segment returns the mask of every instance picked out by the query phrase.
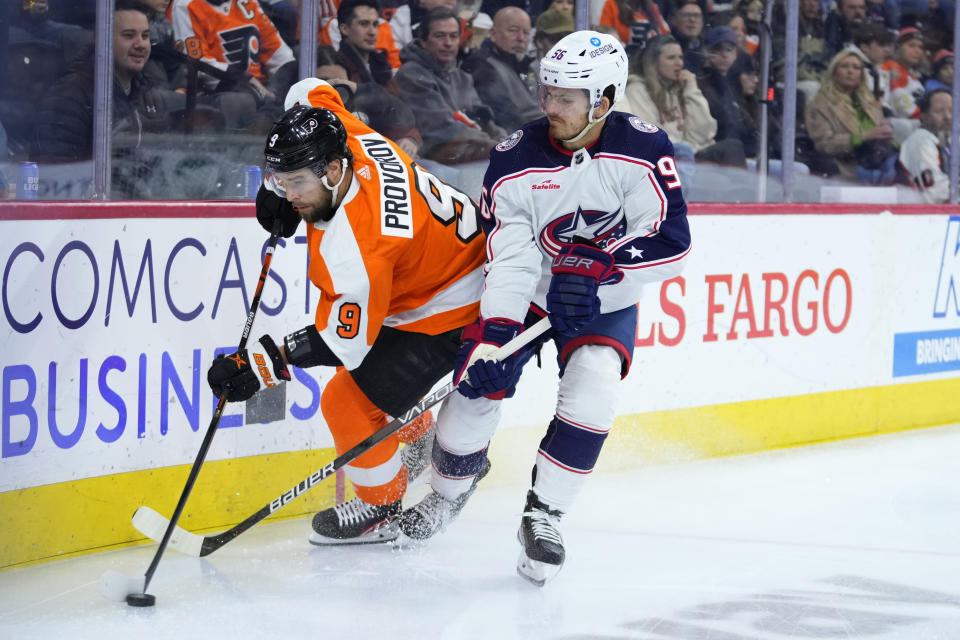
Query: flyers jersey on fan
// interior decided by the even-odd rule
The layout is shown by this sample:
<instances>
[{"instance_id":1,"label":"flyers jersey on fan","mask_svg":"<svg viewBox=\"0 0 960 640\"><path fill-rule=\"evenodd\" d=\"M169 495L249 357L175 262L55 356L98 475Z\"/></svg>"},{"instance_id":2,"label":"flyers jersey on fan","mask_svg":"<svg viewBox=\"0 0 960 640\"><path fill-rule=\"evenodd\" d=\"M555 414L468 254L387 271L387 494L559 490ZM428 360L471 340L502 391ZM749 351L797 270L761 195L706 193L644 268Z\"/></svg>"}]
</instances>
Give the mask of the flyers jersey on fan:
<instances>
[{"instance_id":1,"label":"flyers jersey on fan","mask_svg":"<svg viewBox=\"0 0 960 640\"><path fill-rule=\"evenodd\" d=\"M273 73L282 66L295 60L293 52L283 40L256 0L227 0L217 3L206 0L174 0L168 9L167 15L173 25L177 48L191 57L202 60L220 69L234 69L248 73L262 82L266 82L268 73Z\"/></svg>"},{"instance_id":2,"label":"flyers jersey on fan","mask_svg":"<svg viewBox=\"0 0 960 640\"><path fill-rule=\"evenodd\" d=\"M285 108L307 104L334 112L348 132L348 146L353 155L353 174L347 191L331 220L307 225L307 242L310 259L309 278L321 292L314 321L322 339L349 370L360 365L383 326L434 335L469 324L477 318L483 281L484 239L479 223L477 205L470 198L413 163L401 149L348 112L335 89L319 79L307 79L294 84L286 98ZM282 187L273 175L268 175L267 187L280 193Z\"/></svg>"}]
</instances>

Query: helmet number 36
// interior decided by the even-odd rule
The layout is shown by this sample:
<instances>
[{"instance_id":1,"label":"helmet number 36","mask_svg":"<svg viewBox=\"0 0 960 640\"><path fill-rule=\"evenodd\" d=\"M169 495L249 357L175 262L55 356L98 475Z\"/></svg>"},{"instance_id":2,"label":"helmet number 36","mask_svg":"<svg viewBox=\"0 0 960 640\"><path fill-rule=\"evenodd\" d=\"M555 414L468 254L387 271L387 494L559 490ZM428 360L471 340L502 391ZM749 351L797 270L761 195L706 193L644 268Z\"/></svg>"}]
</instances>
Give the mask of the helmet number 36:
<instances>
[{"instance_id":1,"label":"helmet number 36","mask_svg":"<svg viewBox=\"0 0 960 640\"><path fill-rule=\"evenodd\" d=\"M480 231L478 219L478 207L470 197L414 164L417 190L424 199L434 217L446 225L456 221L456 234L459 239L466 243L470 242Z\"/></svg>"}]
</instances>

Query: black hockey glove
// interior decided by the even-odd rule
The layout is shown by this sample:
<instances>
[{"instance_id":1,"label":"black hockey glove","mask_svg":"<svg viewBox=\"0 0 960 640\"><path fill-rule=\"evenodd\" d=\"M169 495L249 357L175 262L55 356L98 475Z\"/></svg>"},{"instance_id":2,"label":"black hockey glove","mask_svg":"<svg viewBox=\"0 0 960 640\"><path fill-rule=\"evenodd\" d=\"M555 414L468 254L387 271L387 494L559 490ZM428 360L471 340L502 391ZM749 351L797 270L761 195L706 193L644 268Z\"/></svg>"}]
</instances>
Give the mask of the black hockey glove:
<instances>
[{"instance_id":1,"label":"black hockey glove","mask_svg":"<svg viewBox=\"0 0 960 640\"><path fill-rule=\"evenodd\" d=\"M293 204L261 185L256 198L256 212L257 220L265 230L272 233L274 220L279 218L281 222L281 235L287 238L292 237L296 232L302 218L294 209Z\"/></svg>"},{"instance_id":2,"label":"black hockey glove","mask_svg":"<svg viewBox=\"0 0 960 640\"><path fill-rule=\"evenodd\" d=\"M616 273L613 256L597 247L586 244L574 244L563 249L557 256L553 263L551 280L546 298L547 309L551 324L558 333L568 335L577 333L581 328L600 315L599 285L602 280Z\"/></svg>"},{"instance_id":3,"label":"black hockey glove","mask_svg":"<svg viewBox=\"0 0 960 640\"><path fill-rule=\"evenodd\" d=\"M253 397L261 387L274 387L281 381L289 381L291 376L276 345L269 335L263 335L259 341L262 348L256 348L249 353L245 350L229 355L221 354L213 362L207 373L208 382L214 394L219 397L226 395L226 399L231 402L241 402Z\"/></svg>"}]
</instances>

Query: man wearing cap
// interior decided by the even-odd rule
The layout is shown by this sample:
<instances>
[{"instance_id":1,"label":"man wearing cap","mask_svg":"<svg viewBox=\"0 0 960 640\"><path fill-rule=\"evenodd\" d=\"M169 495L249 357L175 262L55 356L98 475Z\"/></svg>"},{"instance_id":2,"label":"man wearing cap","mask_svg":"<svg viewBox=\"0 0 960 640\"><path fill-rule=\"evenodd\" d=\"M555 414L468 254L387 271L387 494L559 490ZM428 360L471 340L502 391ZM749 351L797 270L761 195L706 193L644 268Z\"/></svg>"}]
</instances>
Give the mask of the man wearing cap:
<instances>
[{"instance_id":1,"label":"man wearing cap","mask_svg":"<svg viewBox=\"0 0 960 640\"><path fill-rule=\"evenodd\" d=\"M726 75L737 59L738 46L736 33L728 25L713 26L707 33L705 44L705 60L704 65L697 77L699 87L709 103L711 115L717 122L716 140L737 139L743 143L745 154L748 158L756 157L758 149L758 132L746 124L736 100L736 94Z\"/></svg>"},{"instance_id":2,"label":"man wearing cap","mask_svg":"<svg viewBox=\"0 0 960 640\"><path fill-rule=\"evenodd\" d=\"M541 116L539 102L531 87L534 57L527 54L530 45L531 27L530 17L522 8L510 6L502 8L495 14L489 36L463 63L462 68L473 77L474 86L482 101L494 110L497 123L509 130L517 130L524 124Z\"/></svg>"},{"instance_id":3,"label":"man wearing cap","mask_svg":"<svg viewBox=\"0 0 960 640\"><path fill-rule=\"evenodd\" d=\"M888 105L897 117L920 118L920 111L916 103L925 90L919 79L919 69L923 63L926 54L923 45L923 37L920 31L914 27L906 27L900 30L897 40L895 57L888 60L882 67L890 73L890 100Z\"/></svg>"},{"instance_id":4,"label":"man wearing cap","mask_svg":"<svg viewBox=\"0 0 960 640\"><path fill-rule=\"evenodd\" d=\"M575 30L575 24L571 13L556 8L552 8L543 12L537 19L535 25L534 44L537 51L537 63L561 39Z\"/></svg>"}]
</instances>

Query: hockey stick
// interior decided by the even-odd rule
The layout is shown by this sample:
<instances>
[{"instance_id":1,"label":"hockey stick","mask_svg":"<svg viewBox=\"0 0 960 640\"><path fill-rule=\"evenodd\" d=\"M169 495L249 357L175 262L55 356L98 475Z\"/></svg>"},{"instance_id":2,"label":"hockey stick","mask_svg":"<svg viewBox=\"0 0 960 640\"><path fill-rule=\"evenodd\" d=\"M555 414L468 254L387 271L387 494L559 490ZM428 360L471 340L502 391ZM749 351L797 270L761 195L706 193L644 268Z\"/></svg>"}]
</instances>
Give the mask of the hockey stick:
<instances>
[{"instance_id":1,"label":"hockey stick","mask_svg":"<svg viewBox=\"0 0 960 640\"><path fill-rule=\"evenodd\" d=\"M155 597L146 592L159 563L160 559L169 543L175 529L180 529L176 525L181 515L212 442L227 401L226 394L220 397L212 418L171 519L167 524L158 548L144 576L143 592L128 594L126 600L130 606L152 606L155 602ZM259 306L262 293L270 267L280 231L280 221L278 217L275 221L265 254L261 271L252 302L243 329L237 352L244 351Z\"/></svg>"},{"instance_id":2,"label":"hockey stick","mask_svg":"<svg viewBox=\"0 0 960 640\"><path fill-rule=\"evenodd\" d=\"M397 417L374 433L287 491L235 526L218 534L203 536L189 532L179 527L174 527L175 533L170 539L170 547L190 556L201 557L211 554L348 464L382 442L401 428L453 393L458 387L451 381L424 398L402 415ZM142 506L135 512L132 523L135 528L147 537L156 540L165 527L169 532L170 522L159 513L147 506ZM550 328L549 317L544 317L490 355L492 359L503 359L535 340Z\"/></svg>"}]
</instances>

